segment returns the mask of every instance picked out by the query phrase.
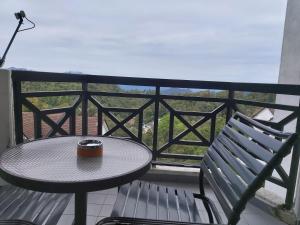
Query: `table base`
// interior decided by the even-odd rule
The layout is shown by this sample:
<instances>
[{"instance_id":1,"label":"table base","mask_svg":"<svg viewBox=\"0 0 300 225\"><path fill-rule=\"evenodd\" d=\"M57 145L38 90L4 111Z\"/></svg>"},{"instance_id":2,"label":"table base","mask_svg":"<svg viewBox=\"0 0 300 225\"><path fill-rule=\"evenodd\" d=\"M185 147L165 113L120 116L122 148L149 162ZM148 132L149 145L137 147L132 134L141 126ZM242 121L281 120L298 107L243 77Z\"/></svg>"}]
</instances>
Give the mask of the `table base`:
<instances>
[{"instance_id":1,"label":"table base","mask_svg":"<svg viewBox=\"0 0 300 225\"><path fill-rule=\"evenodd\" d=\"M85 192L79 192L75 193L75 218L74 225L86 225L87 213L87 193Z\"/></svg>"}]
</instances>

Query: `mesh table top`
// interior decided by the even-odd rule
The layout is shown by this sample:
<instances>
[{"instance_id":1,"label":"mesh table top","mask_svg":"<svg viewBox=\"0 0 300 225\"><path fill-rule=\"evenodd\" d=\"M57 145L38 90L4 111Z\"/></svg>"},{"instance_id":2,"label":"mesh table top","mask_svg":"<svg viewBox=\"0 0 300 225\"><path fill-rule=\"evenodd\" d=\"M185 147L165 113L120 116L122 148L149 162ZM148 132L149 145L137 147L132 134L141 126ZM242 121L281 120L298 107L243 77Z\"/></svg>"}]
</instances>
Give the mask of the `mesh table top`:
<instances>
[{"instance_id":1,"label":"mesh table top","mask_svg":"<svg viewBox=\"0 0 300 225\"><path fill-rule=\"evenodd\" d=\"M114 187L132 181L145 173L150 167L152 156L151 152L147 148L140 144L127 140L117 138L103 137L87 137L73 136L71 137L60 137L34 141L29 143L19 145L3 152L0 157L0 175L9 182L19 186L38 191L55 192L67 192L90 191L99 190ZM77 157L77 142L81 140L91 138L99 140L103 142L103 156L95 158L83 158Z\"/></svg>"}]
</instances>

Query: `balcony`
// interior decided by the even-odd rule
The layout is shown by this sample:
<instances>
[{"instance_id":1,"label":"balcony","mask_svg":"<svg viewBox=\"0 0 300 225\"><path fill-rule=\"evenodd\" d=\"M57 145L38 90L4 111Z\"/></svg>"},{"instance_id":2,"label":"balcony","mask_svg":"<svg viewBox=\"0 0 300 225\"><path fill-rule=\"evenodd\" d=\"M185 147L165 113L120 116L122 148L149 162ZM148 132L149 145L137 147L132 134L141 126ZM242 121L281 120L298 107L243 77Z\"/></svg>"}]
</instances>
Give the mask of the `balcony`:
<instances>
[{"instance_id":1,"label":"balcony","mask_svg":"<svg viewBox=\"0 0 300 225\"><path fill-rule=\"evenodd\" d=\"M52 73L16 70L11 72L9 79L12 85L13 98L10 109L12 114L10 126L13 130L9 137L14 139L10 144L16 144L42 138L67 135L90 135L119 136L137 141L149 147L152 151L153 158L151 171L143 178L158 183L164 182L169 185L188 188L194 191L198 190L196 173L199 169L199 164L206 150L225 123L235 111L240 111L271 127L282 130L299 120L299 105L283 104L278 101L279 96L289 98L300 96L300 85L292 85L216 82L202 81L155 79L123 77ZM299 160L299 151L293 151L290 157L287 157L276 171L246 209L239 224L243 225L260 224L292 224L294 219L293 208L295 200L295 193ZM89 219L88 223L93 224L102 217L109 216L112 205L116 196L116 189L99 192L90 193L88 211ZM73 202L72 200L61 219L60 224L71 224L73 219Z\"/></svg>"}]
</instances>

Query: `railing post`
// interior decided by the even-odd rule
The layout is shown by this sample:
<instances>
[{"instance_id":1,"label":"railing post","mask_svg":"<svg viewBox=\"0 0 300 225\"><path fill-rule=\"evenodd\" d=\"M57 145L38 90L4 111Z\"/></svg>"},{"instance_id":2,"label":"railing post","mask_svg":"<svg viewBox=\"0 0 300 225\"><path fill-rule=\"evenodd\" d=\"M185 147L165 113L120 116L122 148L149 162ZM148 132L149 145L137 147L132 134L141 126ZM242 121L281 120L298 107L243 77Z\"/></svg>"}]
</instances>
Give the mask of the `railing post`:
<instances>
[{"instance_id":1,"label":"railing post","mask_svg":"<svg viewBox=\"0 0 300 225\"><path fill-rule=\"evenodd\" d=\"M211 118L211 122L210 133L210 144L212 144L212 141L213 143L215 136L215 134L216 130L215 132L216 124L216 116L214 113Z\"/></svg>"},{"instance_id":2,"label":"railing post","mask_svg":"<svg viewBox=\"0 0 300 225\"><path fill-rule=\"evenodd\" d=\"M233 103L234 95L234 91L231 89L230 88L228 94L227 109L226 118L226 122L230 120L229 119L232 117Z\"/></svg>"},{"instance_id":3,"label":"railing post","mask_svg":"<svg viewBox=\"0 0 300 225\"><path fill-rule=\"evenodd\" d=\"M33 113L34 123L34 138L37 139L41 138L42 136L42 121L40 115L36 113Z\"/></svg>"},{"instance_id":4,"label":"railing post","mask_svg":"<svg viewBox=\"0 0 300 225\"><path fill-rule=\"evenodd\" d=\"M298 134L297 139L293 147L292 157L291 162L289 176L289 181L287 187L287 192L285 201L285 205L287 209L291 209L293 207L294 203L295 191L297 180L298 171L300 154L300 101L299 104L299 109L297 119L296 128L295 132Z\"/></svg>"},{"instance_id":5,"label":"railing post","mask_svg":"<svg viewBox=\"0 0 300 225\"><path fill-rule=\"evenodd\" d=\"M174 113L172 112L170 112L169 128L169 141L170 143L173 139L174 125Z\"/></svg>"},{"instance_id":6,"label":"railing post","mask_svg":"<svg viewBox=\"0 0 300 225\"><path fill-rule=\"evenodd\" d=\"M71 113L69 121L69 131L70 135L75 135L76 133L76 110L75 107Z\"/></svg>"},{"instance_id":7,"label":"railing post","mask_svg":"<svg viewBox=\"0 0 300 225\"><path fill-rule=\"evenodd\" d=\"M142 143L143 133L143 116L144 118L143 114L143 111L140 112L138 118L139 116L138 133L138 138L141 143Z\"/></svg>"},{"instance_id":8,"label":"railing post","mask_svg":"<svg viewBox=\"0 0 300 225\"><path fill-rule=\"evenodd\" d=\"M102 112L98 107L97 109L97 117L98 123L97 130L97 134L101 136L102 134L103 136L103 128L102 130L103 124L103 116Z\"/></svg>"},{"instance_id":9,"label":"railing post","mask_svg":"<svg viewBox=\"0 0 300 225\"><path fill-rule=\"evenodd\" d=\"M14 110L15 128L15 140L16 144L19 144L23 142L23 125L22 108L21 83L21 81L13 80L13 91L14 97L13 95L14 106Z\"/></svg>"},{"instance_id":10,"label":"railing post","mask_svg":"<svg viewBox=\"0 0 300 225\"><path fill-rule=\"evenodd\" d=\"M158 86L156 86L155 99L154 119L153 134L153 147L152 151L153 155L153 160L156 160L157 156L158 144L158 129L159 111L159 105L160 91L160 87Z\"/></svg>"},{"instance_id":11,"label":"railing post","mask_svg":"<svg viewBox=\"0 0 300 225\"><path fill-rule=\"evenodd\" d=\"M82 135L87 135L88 131L88 83L86 82L82 82L82 114Z\"/></svg>"}]
</instances>

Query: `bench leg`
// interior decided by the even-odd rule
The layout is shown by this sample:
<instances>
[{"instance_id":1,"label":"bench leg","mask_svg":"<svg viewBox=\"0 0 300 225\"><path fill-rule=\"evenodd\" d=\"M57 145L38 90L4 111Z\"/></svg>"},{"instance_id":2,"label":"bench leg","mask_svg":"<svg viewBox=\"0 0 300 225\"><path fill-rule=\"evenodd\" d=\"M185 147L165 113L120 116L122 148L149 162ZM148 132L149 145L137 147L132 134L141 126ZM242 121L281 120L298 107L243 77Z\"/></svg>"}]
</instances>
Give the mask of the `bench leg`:
<instances>
[{"instance_id":1,"label":"bench leg","mask_svg":"<svg viewBox=\"0 0 300 225\"><path fill-rule=\"evenodd\" d=\"M75 193L75 225L86 225L87 206L87 193L85 192L77 192L79 193Z\"/></svg>"}]
</instances>

